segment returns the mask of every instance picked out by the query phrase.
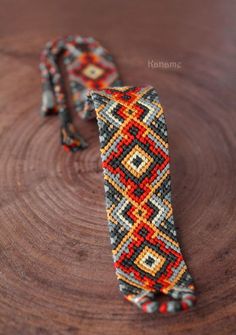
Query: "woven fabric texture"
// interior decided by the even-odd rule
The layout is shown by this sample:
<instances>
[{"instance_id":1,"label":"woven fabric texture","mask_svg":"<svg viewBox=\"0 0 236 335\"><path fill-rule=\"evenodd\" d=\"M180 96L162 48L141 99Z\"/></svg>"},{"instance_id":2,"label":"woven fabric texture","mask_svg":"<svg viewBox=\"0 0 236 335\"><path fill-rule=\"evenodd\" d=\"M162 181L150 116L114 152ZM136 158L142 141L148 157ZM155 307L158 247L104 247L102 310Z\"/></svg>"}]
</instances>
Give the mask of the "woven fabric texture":
<instances>
[{"instance_id":1,"label":"woven fabric texture","mask_svg":"<svg viewBox=\"0 0 236 335\"><path fill-rule=\"evenodd\" d=\"M152 87L118 87L90 93L95 106L100 136L101 154L104 174L107 216L113 251L113 256L121 291L129 301L133 302L147 312L153 312L157 310L161 312L173 312L186 309L193 306L195 299L193 282L181 253L174 226L173 211L171 203L171 187L167 131L163 110L156 92ZM162 293L170 296L173 300L159 303L157 293Z\"/></svg>"}]
</instances>

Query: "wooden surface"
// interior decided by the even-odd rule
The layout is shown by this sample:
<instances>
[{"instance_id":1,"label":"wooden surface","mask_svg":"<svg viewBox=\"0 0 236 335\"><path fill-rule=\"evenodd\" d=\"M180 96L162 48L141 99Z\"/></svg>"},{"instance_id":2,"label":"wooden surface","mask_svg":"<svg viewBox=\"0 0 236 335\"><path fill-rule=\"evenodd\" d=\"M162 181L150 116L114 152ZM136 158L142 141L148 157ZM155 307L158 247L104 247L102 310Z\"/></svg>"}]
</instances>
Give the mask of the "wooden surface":
<instances>
[{"instance_id":1,"label":"wooden surface","mask_svg":"<svg viewBox=\"0 0 236 335\"><path fill-rule=\"evenodd\" d=\"M235 305L235 180L235 168L236 164L235 147L236 106L235 97L236 78L235 74L236 2L232 0L129 1L29 0L1 0L0 23L0 107L1 111L0 138L1 157L0 168L0 334L13 335L76 335L173 335L213 335L236 334ZM171 155L172 181L175 218L183 251L198 290L198 302L195 310L173 316L145 315L123 300L118 290L111 257L111 250L107 228L104 201L103 181L100 162L98 136L95 122L80 123L80 127L90 145L86 151L73 155L64 152L58 142L58 118L40 119L38 112L40 101L40 82L37 68L40 50L47 40L69 33L95 37L114 54L125 84L152 84L158 90L165 109L168 126ZM148 68L148 60L181 62L181 69Z\"/></svg>"}]
</instances>

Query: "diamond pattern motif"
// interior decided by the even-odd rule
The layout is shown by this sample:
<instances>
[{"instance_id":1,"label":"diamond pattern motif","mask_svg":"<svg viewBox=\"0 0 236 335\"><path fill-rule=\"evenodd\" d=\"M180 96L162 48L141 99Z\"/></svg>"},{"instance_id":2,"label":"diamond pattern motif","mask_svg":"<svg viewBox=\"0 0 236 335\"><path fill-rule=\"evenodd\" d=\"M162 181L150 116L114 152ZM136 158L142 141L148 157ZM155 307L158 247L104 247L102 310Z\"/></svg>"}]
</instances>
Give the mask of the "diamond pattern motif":
<instances>
[{"instance_id":1,"label":"diamond pattern motif","mask_svg":"<svg viewBox=\"0 0 236 335\"><path fill-rule=\"evenodd\" d=\"M86 77L90 79L95 80L101 76L104 72L104 70L95 65L91 64L90 64L84 68L82 72Z\"/></svg>"},{"instance_id":2,"label":"diamond pattern motif","mask_svg":"<svg viewBox=\"0 0 236 335\"><path fill-rule=\"evenodd\" d=\"M142 148L137 145L126 155L127 156L123 159L122 163L127 170L131 172L134 176L135 177L141 177L148 169L153 162L153 158L145 152Z\"/></svg>"},{"instance_id":3,"label":"diamond pattern motif","mask_svg":"<svg viewBox=\"0 0 236 335\"><path fill-rule=\"evenodd\" d=\"M148 247L145 247L135 260L134 263L141 269L145 272L150 274L150 275L155 277L156 274L161 268L164 264L165 262L165 258L157 253L155 251Z\"/></svg>"}]
</instances>

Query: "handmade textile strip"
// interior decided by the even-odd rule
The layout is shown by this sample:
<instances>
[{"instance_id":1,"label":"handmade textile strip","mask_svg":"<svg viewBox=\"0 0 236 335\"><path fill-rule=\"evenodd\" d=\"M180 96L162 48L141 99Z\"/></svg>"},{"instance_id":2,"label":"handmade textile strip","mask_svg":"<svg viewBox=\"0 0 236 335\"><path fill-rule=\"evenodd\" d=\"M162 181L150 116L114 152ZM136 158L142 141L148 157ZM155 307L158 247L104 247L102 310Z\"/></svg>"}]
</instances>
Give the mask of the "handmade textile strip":
<instances>
[{"instance_id":1,"label":"handmade textile strip","mask_svg":"<svg viewBox=\"0 0 236 335\"><path fill-rule=\"evenodd\" d=\"M114 62L110 54L97 42L93 38L69 37L48 43L42 54L40 67L42 76L43 95L42 104L42 115L59 114L61 121L61 141L65 148L73 152L86 147L86 143L74 128L66 97L63 79L58 66L58 56L62 55L68 76L74 107L80 117L87 119L97 116L105 185L106 207L114 262L120 289L126 299L132 302L146 312L154 312L169 313L187 309L193 306L196 301L193 282L181 253L174 226L173 211L171 203L171 187L167 130L163 111L156 91L151 87L121 87L121 82ZM159 298L160 293L168 296L170 300L161 302Z\"/></svg>"},{"instance_id":2,"label":"handmade textile strip","mask_svg":"<svg viewBox=\"0 0 236 335\"><path fill-rule=\"evenodd\" d=\"M115 267L121 291L127 299L147 312L174 312L192 307L195 301L195 296L193 282L181 253L174 226L173 211L171 203L171 188L167 130L163 111L156 91L151 87L120 87L91 92L91 96L95 106L100 136L101 153L105 184L106 207ZM158 303L158 293L162 293L172 297L171 301Z\"/></svg>"},{"instance_id":3,"label":"handmade textile strip","mask_svg":"<svg viewBox=\"0 0 236 335\"><path fill-rule=\"evenodd\" d=\"M61 142L64 146L64 148L74 152L86 147L86 143L73 125L72 117L69 110L67 98L65 92L65 84L58 63L59 57L62 58L68 77L69 86L74 109L82 119L89 119L95 117L93 106L87 98L88 91L91 89L101 89L111 86L119 86L122 84L115 64L113 58L110 53L91 37L72 36L68 36L47 43L41 55L40 66L43 93L42 96L42 104L41 111L42 115L59 114L61 122Z\"/></svg>"}]
</instances>

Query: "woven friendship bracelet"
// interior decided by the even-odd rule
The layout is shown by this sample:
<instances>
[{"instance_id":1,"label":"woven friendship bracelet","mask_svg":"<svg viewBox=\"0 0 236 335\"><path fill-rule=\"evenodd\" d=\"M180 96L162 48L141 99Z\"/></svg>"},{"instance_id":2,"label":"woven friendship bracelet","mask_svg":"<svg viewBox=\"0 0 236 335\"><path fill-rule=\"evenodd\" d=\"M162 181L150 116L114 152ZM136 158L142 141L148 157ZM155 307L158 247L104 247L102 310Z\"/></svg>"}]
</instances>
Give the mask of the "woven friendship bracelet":
<instances>
[{"instance_id":1,"label":"woven friendship bracelet","mask_svg":"<svg viewBox=\"0 0 236 335\"><path fill-rule=\"evenodd\" d=\"M113 258L120 289L125 298L146 312L170 313L188 309L194 305L196 299L193 282L181 253L175 230L171 200L171 187L167 130L163 110L156 92L154 88L148 87L114 87L94 89L89 92L87 99L89 109L79 108L80 111L89 110L89 114L96 112L99 133L105 190L107 218L111 241ZM70 147L73 151L83 147L80 140L75 146ZM162 294L168 297L167 301L160 299ZM84 91L88 92L88 85L78 92ZM85 97L80 101L86 106ZM93 76L93 82L100 78ZM62 107L65 111L66 104Z\"/></svg>"},{"instance_id":2,"label":"woven friendship bracelet","mask_svg":"<svg viewBox=\"0 0 236 335\"><path fill-rule=\"evenodd\" d=\"M113 251L113 256L121 291L127 299L147 312L153 312L157 310L161 312L174 312L192 307L195 300L194 288L192 280L180 250L175 231L171 198L169 157L167 137L167 130L163 112L156 91L151 87L122 87L90 93L95 105L100 136L101 153L105 184L106 203L108 222ZM157 293L163 293L168 295L174 300L158 304Z\"/></svg>"},{"instance_id":3,"label":"woven friendship bracelet","mask_svg":"<svg viewBox=\"0 0 236 335\"><path fill-rule=\"evenodd\" d=\"M66 98L64 81L58 63L59 58L61 55L67 74L74 108L80 118L85 119L95 118L94 109L91 103L87 98L89 89L100 89L111 86L118 86L122 85L116 66L110 53L91 37L86 38L79 36L69 36L67 37L58 39L47 43L41 55L39 68L41 72L42 86L43 91L42 98L41 114L45 116L59 113L61 124L61 142L65 148L73 152L87 147L86 143L73 125L72 117L69 111L67 98Z\"/></svg>"}]
</instances>

